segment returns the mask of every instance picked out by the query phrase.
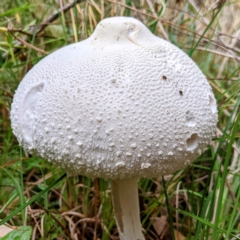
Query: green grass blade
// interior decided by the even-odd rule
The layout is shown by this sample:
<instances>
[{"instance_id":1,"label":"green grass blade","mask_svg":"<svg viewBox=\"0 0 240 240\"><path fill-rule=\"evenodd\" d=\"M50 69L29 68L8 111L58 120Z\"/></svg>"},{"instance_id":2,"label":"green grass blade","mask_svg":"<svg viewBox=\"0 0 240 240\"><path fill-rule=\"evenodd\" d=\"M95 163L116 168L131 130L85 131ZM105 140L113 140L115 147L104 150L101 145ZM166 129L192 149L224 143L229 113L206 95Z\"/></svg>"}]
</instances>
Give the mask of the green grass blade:
<instances>
[{"instance_id":1,"label":"green grass blade","mask_svg":"<svg viewBox=\"0 0 240 240\"><path fill-rule=\"evenodd\" d=\"M216 216L215 221L213 235L213 239L217 239L217 230L220 220L220 215L222 211L220 211L222 203L225 186L226 179L228 172L228 168L231 155L232 151L232 146L234 142L236 133L239 125L240 119L240 112L237 107L236 112L237 110L238 112L238 114L235 123L234 123L231 135L230 141L227 147L227 152L226 157L224 161L224 169L222 174L221 183L219 194L218 204L217 205L217 209L219 209L220 210L216 212ZM237 106L240 104L238 102L238 104ZM239 100L240 102L240 97Z\"/></svg>"},{"instance_id":2,"label":"green grass blade","mask_svg":"<svg viewBox=\"0 0 240 240\"><path fill-rule=\"evenodd\" d=\"M216 18L221 11L224 5L223 3L222 5L217 11L212 18L210 22L207 26L203 33L198 40L194 47L190 49L189 54L189 56L193 56L192 55L196 49L199 45L201 41L214 22Z\"/></svg>"},{"instance_id":3,"label":"green grass blade","mask_svg":"<svg viewBox=\"0 0 240 240\"><path fill-rule=\"evenodd\" d=\"M34 202L47 192L50 190L56 185L63 179L68 175L66 173L64 174L54 182L45 189L41 191L41 192L37 194L32 198L21 206L15 210L8 216L1 221L0 220L0 225L3 225L5 223L18 213L28 206L32 203Z\"/></svg>"},{"instance_id":4,"label":"green grass blade","mask_svg":"<svg viewBox=\"0 0 240 240\"><path fill-rule=\"evenodd\" d=\"M208 226L213 229L214 227L215 229L215 225L206 220L191 213L180 209L176 209L178 212L182 214L190 217L199 221L200 223L201 221L204 225ZM218 231L223 233L226 234L227 234L227 231L221 228L217 227L217 229ZM231 234L230 233L231 237L235 237L236 239L240 239L240 237L236 236L238 235ZM212 237L211 239L213 240L214 238L214 240L218 238L216 238ZM200 235L196 236L199 237L199 236Z\"/></svg>"},{"instance_id":5,"label":"green grass blade","mask_svg":"<svg viewBox=\"0 0 240 240\"><path fill-rule=\"evenodd\" d=\"M165 181L163 176L162 179L162 180L164 192L166 200L166 204L169 218L169 223L172 236L172 239L175 240L175 236L174 232L173 221L171 208L169 203L167 191Z\"/></svg>"}]
</instances>

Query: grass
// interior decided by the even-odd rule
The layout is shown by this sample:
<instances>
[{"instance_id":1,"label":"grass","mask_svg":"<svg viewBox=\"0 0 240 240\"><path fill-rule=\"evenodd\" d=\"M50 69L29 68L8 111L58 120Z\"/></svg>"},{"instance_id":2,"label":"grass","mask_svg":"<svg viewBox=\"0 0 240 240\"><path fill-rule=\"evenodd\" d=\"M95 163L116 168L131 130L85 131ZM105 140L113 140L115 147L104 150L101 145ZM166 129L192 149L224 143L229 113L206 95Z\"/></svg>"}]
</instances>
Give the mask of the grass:
<instances>
[{"instance_id":1,"label":"grass","mask_svg":"<svg viewBox=\"0 0 240 240\"><path fill-rule=\"evenodd\" d=\"M11 1L5 0L0 5L0 75L0 192L0 225L5 224L9 227L18 226L30 226L32 230L31 239L118 239L111 200L110 182L99 179L92 180L82 176L66 178L63 170L56 168L43 159L29 155L20 148L16 139L12 134L10 125L9 112L14 92L22 78L30 68L46 55L67 44L85 39L92 33L96 25L102 18L118 15L133 16L144 22L153 33L173 43L191 56L208 78L218 102L219 120L216 136L211 145L202 155L186 168L170 175L155 179L140 179L139 187L141 218L146 239L176 239L207 240L240 239L240 94L240 36L239 29L240 1L184 1L155 2L148 0L135 1L131 0L122 1L102 0L83 1L71 7L69 11L56 14L55 21L49 21L44 29L38 27L64 5L65 7L70 2L62 0L58 4L54 1Z\"/></svg>"}]
</instances>

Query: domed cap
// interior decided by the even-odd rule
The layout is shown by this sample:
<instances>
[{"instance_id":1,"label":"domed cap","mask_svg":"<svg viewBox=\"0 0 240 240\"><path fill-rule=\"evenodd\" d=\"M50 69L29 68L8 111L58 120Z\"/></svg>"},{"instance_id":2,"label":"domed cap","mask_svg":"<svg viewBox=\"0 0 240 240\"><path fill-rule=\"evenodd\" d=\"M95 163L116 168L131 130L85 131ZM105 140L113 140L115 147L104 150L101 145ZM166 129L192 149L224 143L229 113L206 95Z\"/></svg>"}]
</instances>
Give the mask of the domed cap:
<instances>
[{"instance_id":1,"label":"domed cap","mask_svg":"<svg viewBox=\"0 0 240 240\"><path fill-rule=\"evenodd\" d=\"M67 46L47 56L31 69L20 84L14 97L11 113L12 128L20 143L28 151L41 156L56 165L65 169L68 174L73 175L81 174L90 177L98 177L116 179L136 176L149 178L173 172L186 166L200 154L209 143L216 129L217 117L216 102L210 86L202 73L193 61L183 52L171 44L153 35L142 23L135 19L126 17L115 17L102 20L98 25L91 37L84 41Z\"/></svg>"}]
</instances>

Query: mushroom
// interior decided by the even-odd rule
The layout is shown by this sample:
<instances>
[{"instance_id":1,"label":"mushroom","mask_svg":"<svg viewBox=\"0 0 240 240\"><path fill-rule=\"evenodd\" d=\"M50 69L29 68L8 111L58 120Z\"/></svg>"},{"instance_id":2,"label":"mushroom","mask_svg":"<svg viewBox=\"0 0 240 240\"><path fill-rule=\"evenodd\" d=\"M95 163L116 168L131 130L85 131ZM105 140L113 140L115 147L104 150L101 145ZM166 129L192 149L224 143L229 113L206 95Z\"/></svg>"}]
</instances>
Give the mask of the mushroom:
<instances>
[{"instance_id":1,"label":"mushroom","mask_svg":"<svg viewBox=\"0 0 240 240\"><path fill-rule=\"evenodd\" d=\"M84 175L91 178L97 177L112 180L112 196L118 230L121 240L127 240L144 239L141 229L137 187L138 178L150 178L171 173L185 167L200 155L209 143L216 129L217 117L216 101L208 81L193 61L182 51L170 43L153 35L140 21L130 17L115 17L105 19L100 22L91 36L86 40L63 47L43 59L29 71L20 84L14 96L11 112L12 129L20 144L26 151L38 155L52 163L65 169L68 175Z\"/></svg>"}]
</instances>

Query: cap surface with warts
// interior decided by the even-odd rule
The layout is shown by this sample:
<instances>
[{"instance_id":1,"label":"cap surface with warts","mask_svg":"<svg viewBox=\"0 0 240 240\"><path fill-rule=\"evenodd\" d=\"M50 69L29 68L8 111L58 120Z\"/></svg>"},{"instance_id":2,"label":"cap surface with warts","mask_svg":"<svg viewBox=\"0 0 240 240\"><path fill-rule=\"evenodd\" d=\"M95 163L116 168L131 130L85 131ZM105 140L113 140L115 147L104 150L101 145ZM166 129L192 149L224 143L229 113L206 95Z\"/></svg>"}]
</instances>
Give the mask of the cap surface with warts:
<instances>
[{"instance_id":1,"label":"cap surface with warts","mask_svg":"<svg viewBox=\"0 0 240 240\"><path fill-rule=\"evenodd\" d=\"M193 61L183 52L171 44L153 35L142 23L135 19L126 17L115 17L102 20L88 39L62 48L46 57L30 70L20 84L15 94L11 112L12 128L20 143L28 151L34 153L63 168L71 175L81 174L90 177L116 178L139 177L152 177L170 173L184 167L196 158L209 143L216 129L217 117L216 102L210 86L202 73Z\"/></svg>"}]
</instances>

